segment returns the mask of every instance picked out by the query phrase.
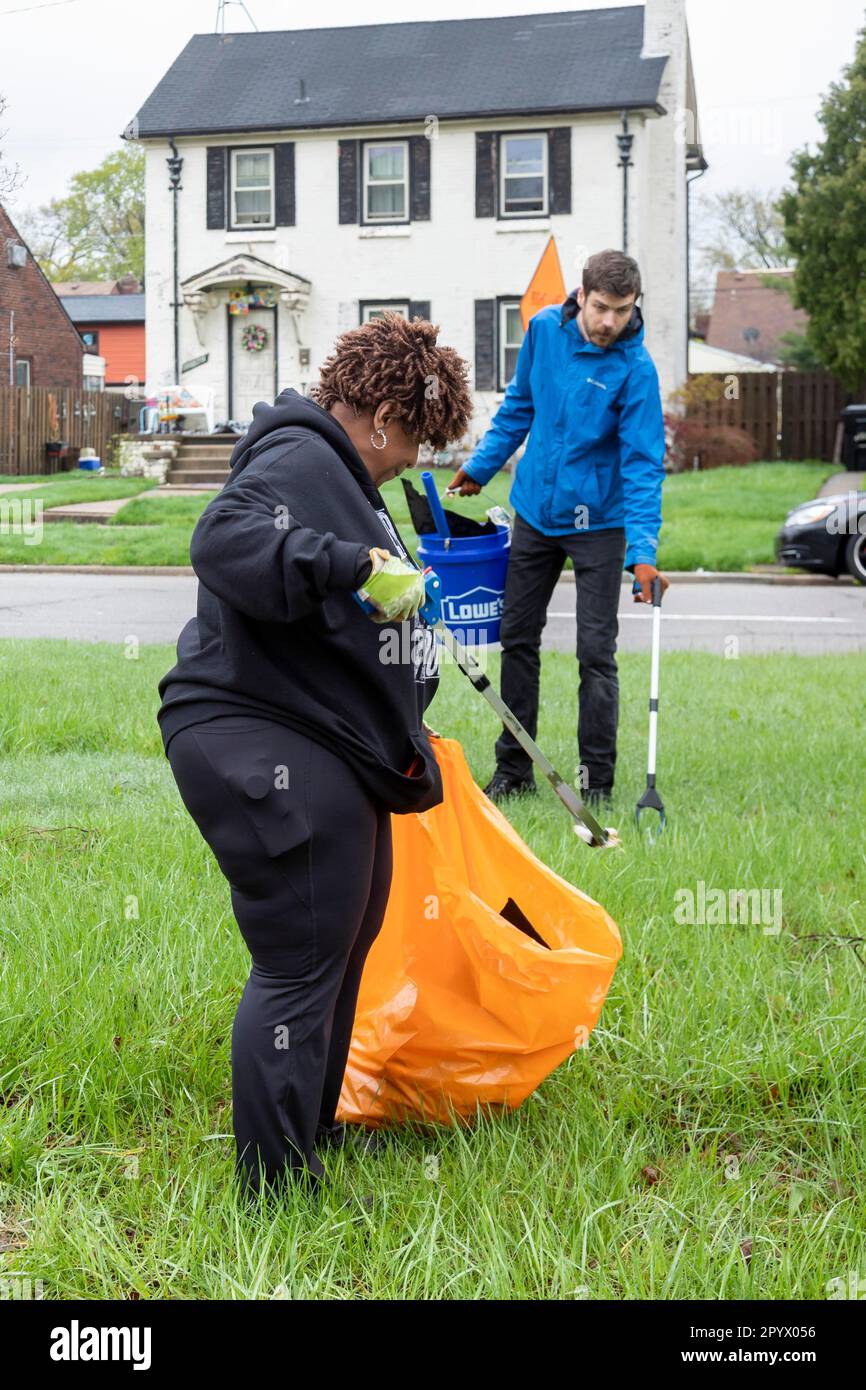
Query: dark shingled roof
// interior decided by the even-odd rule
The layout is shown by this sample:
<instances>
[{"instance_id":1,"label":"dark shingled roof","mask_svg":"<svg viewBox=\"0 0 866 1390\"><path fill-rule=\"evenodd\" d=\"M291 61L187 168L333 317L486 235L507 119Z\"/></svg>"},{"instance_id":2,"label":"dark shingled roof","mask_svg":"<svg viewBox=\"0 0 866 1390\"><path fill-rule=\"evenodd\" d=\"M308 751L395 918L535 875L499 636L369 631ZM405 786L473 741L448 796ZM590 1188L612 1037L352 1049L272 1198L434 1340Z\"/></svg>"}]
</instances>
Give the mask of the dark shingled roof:
<instances>
[{"instance_id":1,"label":"dark shingled roof","mask_svg":"<svg viewBox=\"0 0 866 1390\"><path fill-rule=\"evenodd\" d=\"M145 294L122 294L112 295L111 294L60 296L62 305L75 324L102 322L145 322Z\"/></svg>"},{"instance_id":2,"label":"dark shingled roof","mask_svg":"<svg viewBox=\"0 0 866 1390\"><path fill-rule=\"evenodd\" d=\"M666 58L641 59L644 7L628 7L494 18L418 22L251 33L194 35L138 112L125 134L142 137L278 130L420 121L432 113L440 119L655 107Z\"/></svg>"}]
</instances>

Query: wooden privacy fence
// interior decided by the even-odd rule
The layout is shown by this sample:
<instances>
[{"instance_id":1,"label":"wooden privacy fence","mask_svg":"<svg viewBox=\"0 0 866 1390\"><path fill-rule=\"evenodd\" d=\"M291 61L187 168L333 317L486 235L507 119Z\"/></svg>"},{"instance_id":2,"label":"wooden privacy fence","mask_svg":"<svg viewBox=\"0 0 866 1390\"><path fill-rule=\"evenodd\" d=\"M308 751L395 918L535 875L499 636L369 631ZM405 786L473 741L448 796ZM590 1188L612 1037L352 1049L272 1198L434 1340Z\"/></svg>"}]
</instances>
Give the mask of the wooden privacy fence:
<instances>
[{"instance_id":1,"label":"wooden privacy fence","mask_svg":"<svg viewBox=\"0 0 866 1390\"><path fill-rule=\"evenodd\" d=\"M710 425L732 426L744 430L754 439L760 459L800 461L811 459L833 462L836 436L842 410L849 399L866 400L866 391L852 394L828 372L783 371L779 372L740 372L699 374L724 384L726 397L688 409L689 417Z\"/></svg>"},{"instance_id":2,"label":"wooden privacy fence","mask_svg":"<svg viewBox=\"0 0 866 1390\"><path fill-rule=\"evenodd\" d=\"M45 449L49 440L58 439L73 447L92 447L105 462L111 435L128 428L126 402L116 394L70 388L22 387L0 385L0 475L37 474L46 472Z\"/></svg>"}]
</instances>

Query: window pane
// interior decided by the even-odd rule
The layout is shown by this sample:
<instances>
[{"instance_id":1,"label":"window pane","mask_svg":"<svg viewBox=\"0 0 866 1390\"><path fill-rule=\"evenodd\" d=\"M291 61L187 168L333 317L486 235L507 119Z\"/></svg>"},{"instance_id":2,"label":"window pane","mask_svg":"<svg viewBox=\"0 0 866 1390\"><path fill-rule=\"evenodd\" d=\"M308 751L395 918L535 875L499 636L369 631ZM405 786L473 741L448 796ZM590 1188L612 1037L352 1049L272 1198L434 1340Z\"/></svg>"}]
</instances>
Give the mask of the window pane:
<instances>
[{"instance_id":1,"label":"window pane","mask_svg":"<svg viewBox=\"0 0 866 1390\"><path fill-rule=\"evenodd\" d=\"M26 360L17 360L15 364L15 375L16 385L21 386L28 386L30 383L30 363Z\"/></svg>"},{"instance_id":2,"label":"window pane","mask_svg":"<svg viewBox=\"0 0 866 1390\"><path fill-rule=\"evenodd\" d=\"M509 347L504 350L504 360L503 364L504 376L503 385L507 385L512 378L515 372L517 364L519 349Z\"/></svg>"},{"instance_id":3,"label":"window pane","mask_svg":"<svg viewBox=\"0 0 866 1390\"><path fill-rule=\"evenodd\" d=\"M405 203L404 196L404 185L401 183L376 185L368 187L368 216L403 216Z\"/></svg>"},{"instance_id":4,"label":"window pane","mask_svg":"<svg viewBox=\"0 0 866 1390\"><path fill-rule=\"evenodd\" d=\"M543 181L540 177L536 178L527 178L507 178L505 184L506 198L507 202L519 205L534 202L540 204L543 196Z\"/></svg>"},{"instance_id":5,"label":"window pane","mask_svg":"<svg viewBox=\"0 0 866 1390\"><path fill-rule=\"evenodd\" d=\"M519 305L510 305L505 307L505 342L507 346L520 346L524 337Z\"/></svg>"},{"instance_id":6,"label":"window pane","mask_svg":"<svg viewBox=\"0 0 866 1390\"><path fill-rule=\"evenodd\" d=\"M245 187L268 186L270 182L270 158L267 153L250 155L242 154L237 156L236 163L236 183L238 187Z\"/></svg>"},{"instance_id":7,"label":"window pane","mask_svg":"<svg viewBox=\"0 0 866 1390\"><path fill-rule=\"evenodd\" d=\"M405 318L408 314L408 305L404 304L394 304L394 305L367 307L365 310L365 321L383 317L386 312L396 312L400 314Z\"/></svg>"},{"instance_id":8,"label":"window pane","mask_svg":"<svg viewBox=\"0 0 866 1390\"><path fill-rule=\"evenodd\" d=\"M368 180L389 179L403 179L404 146L400 145L391 146L367 146L368 164Z\"/></svg>"},{"instance_id":9,"label":"window pane","mask_svg":"<svg viewBox=\"0 0 866 1390\"><path fill-rule=\"evenodd\" d=\"M236 222L259 222L271 220L270 208L271 202L269 191L238 191L236 195Z\"/></svg>"},{"instance_id":10,"label":"window pane","mask_svg":"<svg viewBox=\"0 0 866 1390\"><path fill-rule=\"evenodd\" d=\"M505 170L506 175L518 175L539 174L543 173L543 136L531 136L529 137L509 137L505 142L506 147Z\"/></svg>"}]
</instances>

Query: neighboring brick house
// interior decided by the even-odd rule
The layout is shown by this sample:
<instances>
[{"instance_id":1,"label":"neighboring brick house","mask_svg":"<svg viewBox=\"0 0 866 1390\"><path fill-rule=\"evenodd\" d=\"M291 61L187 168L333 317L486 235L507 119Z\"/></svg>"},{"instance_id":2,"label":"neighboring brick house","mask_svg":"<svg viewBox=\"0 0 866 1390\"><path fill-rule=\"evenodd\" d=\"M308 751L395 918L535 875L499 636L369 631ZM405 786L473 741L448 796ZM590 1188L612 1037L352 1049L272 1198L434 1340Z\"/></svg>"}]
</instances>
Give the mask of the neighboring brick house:
<instances>
[{"instance_id":1,"label":"neighboring brick house","mask_svg":"<svg viewBox=\"0 0 866 1390\"><path fill-rule=\"evenodd\" d=\"M126 289L92 293L67 292L68 286L54 284L65 309L77 327L89 352L105 359L105 384L106 388L123 387L145 381L145 295ZM131 283L138 287L134 277Z\"/></svg>"},{"instance_id":2,"label":"neighboring brick house","mask_svg":"<svg viewBox=\"0 0 866 1390\"><path fill-rule=\"evenodd\" d=\"M792 278L793 272L785 269L770 270L724 271L718 273L713 304L705 339L708 346L755 358L764 363L778 363L784 335L788 332L804 333L808 319L806 312L794 307L789 294L781 286ZM779 290L766 281L771 277L780 284Z\"/></svg>"},{"instance_id":3,"label":"neighboring brick house","mask_svg":"<svg viewBox=\"0 0 866 1390\"><path fill-rule=\"evenodd\" d=\"M76 328L5 209L0 204L0 383L36 386L82 388L85 346Z\"/></svg>"}]
</instances>

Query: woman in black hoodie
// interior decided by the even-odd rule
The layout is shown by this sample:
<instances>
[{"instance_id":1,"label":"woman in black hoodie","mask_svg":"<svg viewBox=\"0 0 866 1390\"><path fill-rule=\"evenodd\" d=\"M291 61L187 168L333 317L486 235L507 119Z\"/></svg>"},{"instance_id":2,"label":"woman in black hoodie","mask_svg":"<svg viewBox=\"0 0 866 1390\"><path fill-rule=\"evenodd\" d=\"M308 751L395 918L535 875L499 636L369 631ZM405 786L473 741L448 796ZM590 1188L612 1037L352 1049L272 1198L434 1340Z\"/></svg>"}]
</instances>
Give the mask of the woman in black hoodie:
<instances>
[{"instance_id":1,"label":"woman in black hoodie","mask_svg":"<svg viewBox=\"0 0 866 1390\"><path fill-rule=\"evenodd\" d=\"M238 1177L246 1195L281 1186L287 1175L303 1174L317 1186L325 1171L314 1146L341 1139L335 1122L364 961L383 919L391 877L390 814L425 810L442 800L441 778L422 721L439 679L436 642L417 614L423 589L378 488L414 464L422 441L440 448L464 435L472 415L466 364L453 349L436 346L437 327L387 314L341 336L310 401L291 389L254 408L252 425L233 451L228 482L202 512L191 539L190 560L199 579L197 613L179 633L176 665L159 681L161 734L179 792L230 885L233 912L253 960L232 1033L233 1111ZM375 598L385 551L400 594L395 607L412 627L396 636L381 607L372 622L352 596L361 588Z\"/></svg>"}]
</instances>

